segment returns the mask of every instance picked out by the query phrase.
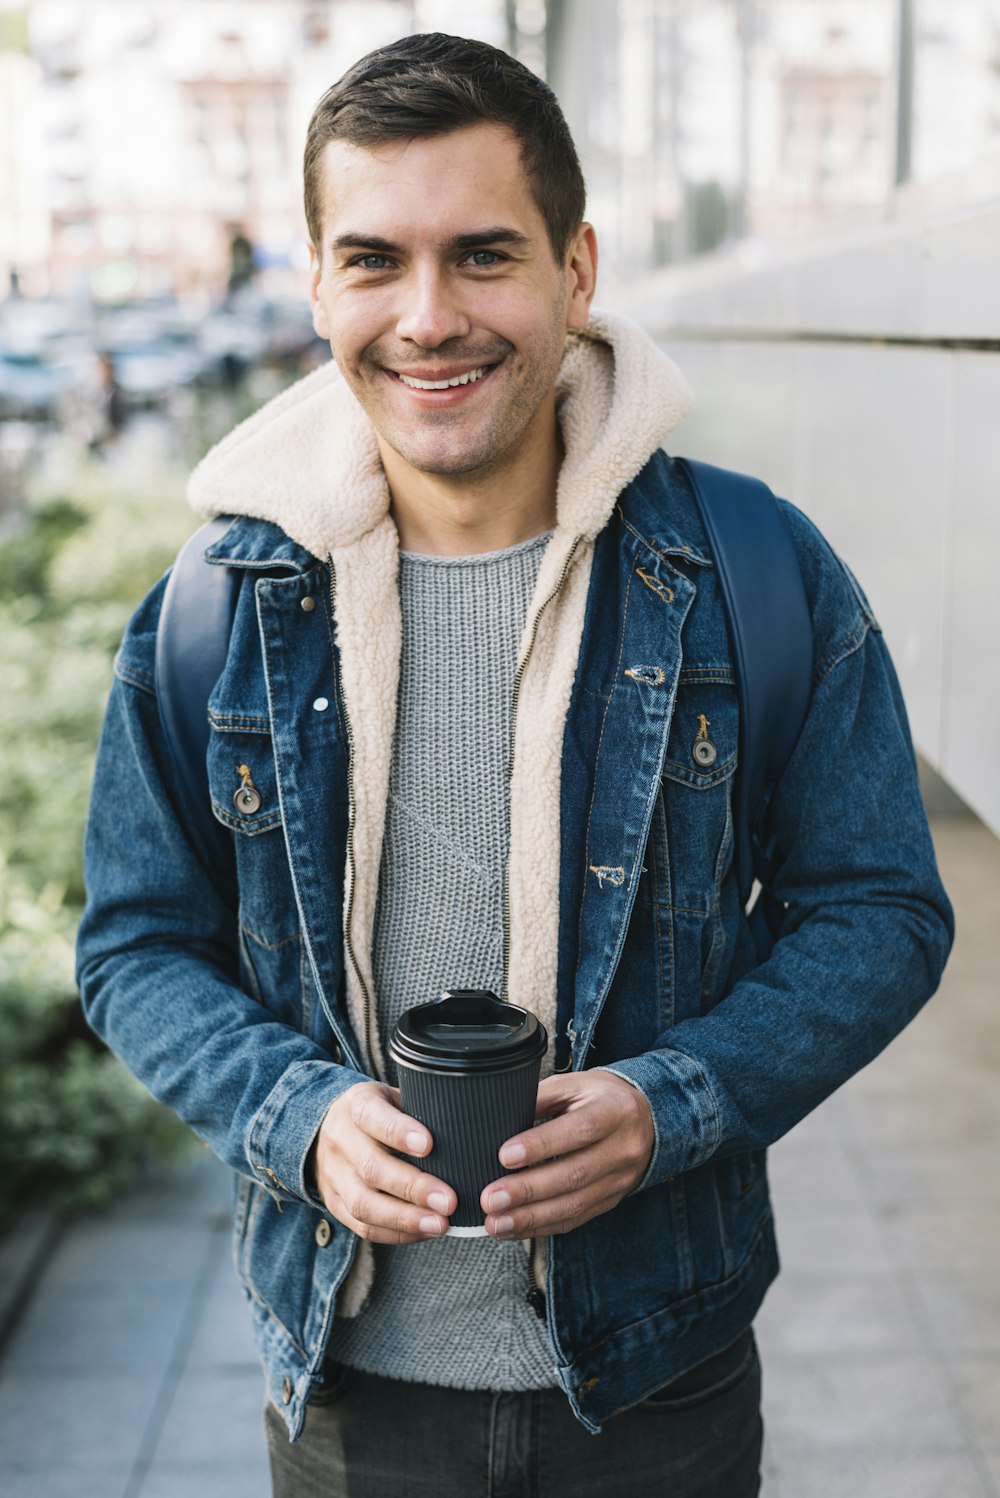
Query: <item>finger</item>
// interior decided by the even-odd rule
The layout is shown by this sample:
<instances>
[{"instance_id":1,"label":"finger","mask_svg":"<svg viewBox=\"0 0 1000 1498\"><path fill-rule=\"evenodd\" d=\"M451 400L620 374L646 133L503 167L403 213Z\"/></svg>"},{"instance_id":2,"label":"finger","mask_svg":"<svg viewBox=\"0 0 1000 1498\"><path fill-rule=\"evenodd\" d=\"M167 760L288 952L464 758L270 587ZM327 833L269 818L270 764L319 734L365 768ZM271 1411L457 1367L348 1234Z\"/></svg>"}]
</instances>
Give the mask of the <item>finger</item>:
<instances>
[{"instance_id":1,"label":"finger","mask_svg":"<svg viewBox=\"0 0 1000 1498\"><path fill-rule=\"evenodd\" d=\"M401 1111L387 1094L389 1090L360 1086L350 1100L350 1117L355 1126L370 1137L389 1147L409 1155L421 1157L429 1153L433 1143L429 1131L417 1120Z\"/></svg>"},{"instance_id":2,"label":"finger","mask_svg":"<svg viewBox=\"0 0 1000 1498\"><path fill-rule=\"evenodd\" d=\"M444 1235L449 1223L445 1217L364 1187L361 1183L355 1183L355 1189L348 1195L339 1197L343 1211L341 1218L358 1236L369 1241L385 1243L419 1242Z\"/></svg>"},{"instance_id":3,"label":"finger","mask_svg":"<svg viewBox=\"0 0 1000 1498\"><path fill-rule=\"evenodd\" d=\"M506 1141L499 1150L499 1162L508 1169L514 1169L560 1155L584 1149L609 1136L621 1121L610 1099L588 1098L577 1106ZM545 1107L553 1106L549 1099Z\"/></svg>"},{"instance_id":4,"label":"finger","mask_svg":"<svg viewBox=\"0 0 1000 1498\"><path fill-rule=\"evenodd\" d=\"M620 1188L624 1192L630 1179L628 1164L606 1145L572 1153L557 1160L523 1170L488 1185L481 1194L480 1202L484 1212L499 1214L519 1207L585 1191L599 1186L603 1193Z\"/></svg>"},{"instance_id":5,"label":"finger","mask_svg":"<svg viewBox=\"0 0 1000 1498\"><path fill-rule=\"evenodd\" d=\"M502 1241L548 1236L566 1232L612 1209L622 1198L622 1192L605 1193L598 1182L594 1188L581 1192L558 1196L519 1210L497 1216L493 1214L487 1216L485 1223L487 1233Z\"/></svg>"},{"instance_id":6,"label":"finger","mask_svg":"<svg viewBox=\"0 0 1000 1498\"><path fill-rule=\"evenodd\" d=\"M427 1235L421 1234L415 1235L392 1230L361 1222L342 1208L336 1215L340 1221L352 1231L358 1238L369 1242L396 1246L411 1245L427 1241Z\"/></svg>"},{"instance_id":7,"label":"finger","mask_svg":"<svg viewBox=\"0 0 1000 1498\"><path fill-rule=\"evenodd\" d=\"M449 1185L435 1176L421 1170L383 1149L369 1136L358 1130L344 1142L343 1159L356 1178L369 1188L405 1203L419 1205L447 1217L457 1208L457 1195Z\"/></svg>"}]
</instances>

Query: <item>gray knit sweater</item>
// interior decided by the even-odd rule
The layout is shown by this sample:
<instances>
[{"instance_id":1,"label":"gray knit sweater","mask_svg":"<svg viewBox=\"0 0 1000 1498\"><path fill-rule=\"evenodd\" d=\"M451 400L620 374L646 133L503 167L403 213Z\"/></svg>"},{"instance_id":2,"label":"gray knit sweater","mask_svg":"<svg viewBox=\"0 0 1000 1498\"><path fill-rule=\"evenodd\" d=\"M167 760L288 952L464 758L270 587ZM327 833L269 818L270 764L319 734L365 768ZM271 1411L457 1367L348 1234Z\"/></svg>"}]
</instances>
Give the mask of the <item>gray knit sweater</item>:
<instances>
[{"instance_id":1,"label":"gray knit sweater","mask_svg":"<svg viewBox=\"0 0 1000 1498\"><path fill-rule=\"evenodd\" d=\"M399 580L403 626L400 684L374 937L378 1024L384 1055L392 1025L405 1008L437 998L444 989L458 987L501 989L503 970L502 890L508 838L507 750L515 667L523 628L548 534L502 551L470 557L437 557L401 553ZM335 1320L328 1353L342 1362L388 1377L466 1388L516 1390L558 1385L548 1332L527 1299L531 1284L525 1246L487 1239L446 1238L410 1246L375 1246L375 1288L359 1317ZM390 1060L388 1080L397 1080Z\"/></svg>"}]
</instances>

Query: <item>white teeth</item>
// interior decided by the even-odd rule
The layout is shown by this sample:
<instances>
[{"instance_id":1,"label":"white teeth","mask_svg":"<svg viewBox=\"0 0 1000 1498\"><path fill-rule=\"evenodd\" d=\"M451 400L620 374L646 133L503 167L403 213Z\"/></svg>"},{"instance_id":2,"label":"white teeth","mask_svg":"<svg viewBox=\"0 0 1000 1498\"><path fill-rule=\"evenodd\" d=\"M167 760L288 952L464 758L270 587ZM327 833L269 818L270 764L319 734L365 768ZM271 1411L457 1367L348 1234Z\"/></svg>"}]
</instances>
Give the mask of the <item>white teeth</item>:
<instances>
[{"instance_id":1,"label":"white teeth","mask_svg":"<svg viewBox=\"0 0 1000 1498\"><path fill-rule=\"evenodd\" d=\"M435 381L422 380L399 373L398 378L409 387L424 390L442 390L477 381L485 375L488 367L484 366L447 380Z\"/></svg>"}]
</instances>

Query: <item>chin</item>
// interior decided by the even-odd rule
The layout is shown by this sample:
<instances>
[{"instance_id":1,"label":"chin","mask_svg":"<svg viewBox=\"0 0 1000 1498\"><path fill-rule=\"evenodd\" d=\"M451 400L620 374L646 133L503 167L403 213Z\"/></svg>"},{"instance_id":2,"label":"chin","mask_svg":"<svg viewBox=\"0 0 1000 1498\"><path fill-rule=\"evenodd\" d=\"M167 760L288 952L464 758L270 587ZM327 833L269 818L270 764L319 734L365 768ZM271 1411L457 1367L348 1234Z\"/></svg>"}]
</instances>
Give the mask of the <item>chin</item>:
<instances>
[{"instance_id":1,"label":"chin","mask_svg":"<svg viewBox=\"0 0 1000 1498\"><path fill-rule=\"evenodd\" d=\"M414 470L424 474L444 477L475 473L495 466L502 455L490 450L466 449L459 451L428 451L390 443L397 455Z\"/></svg>"}]
</instances>

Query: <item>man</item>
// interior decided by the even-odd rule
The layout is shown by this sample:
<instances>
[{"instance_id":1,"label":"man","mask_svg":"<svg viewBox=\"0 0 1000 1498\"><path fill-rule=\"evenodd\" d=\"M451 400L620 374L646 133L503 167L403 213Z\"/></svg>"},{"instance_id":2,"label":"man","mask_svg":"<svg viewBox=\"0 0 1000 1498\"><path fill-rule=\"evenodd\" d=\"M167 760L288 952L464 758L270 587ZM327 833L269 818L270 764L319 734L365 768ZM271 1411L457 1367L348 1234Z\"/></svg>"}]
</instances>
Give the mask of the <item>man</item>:
<instances>
[{"instance_id":1,"label":"man","mask_svg":"<svg viewBox=\"0 0 1000 1498\"><path fill-rule=\"evenodd\" d=\"M224 438L193 474L190 497L200 513L237 517L207 555L242 578L227 665L210 698L212 812L234 834L232 879L212 878L159 731L153 660L162 584L137 611L118 656L87 835L89 902L80 933L80 988L91 1024L236 1172L235 1251L268 1381L267 1427L276 1494L653 1492L734 1498L758 1492L762 1428L753 1318L777 1267L764 1150L885 1045L935 990L951 942L951 911L936 872L896 680L875 620L857 585L802 514L786 509L812 610L816 669L806 726L769 807L785 922L771 958L759 965L736 887L730 802L738 743L735 677L714 570L686 482L660 446L689 406L682 377L636 327L590 314L598 255L573 144L550 90L513 60L481 43L434 35L405 39L362 60L317 105L304 157L314 323L335 356ZM533 1129L507 1142L482 1200L487 1237L448 1237L453 1186L410 1162L431 1153L429 1132L401 1110L385 1040L396 1016L448 987L489 987L538 1014L551 1034Z\"/></svg>"}]
</instances>

